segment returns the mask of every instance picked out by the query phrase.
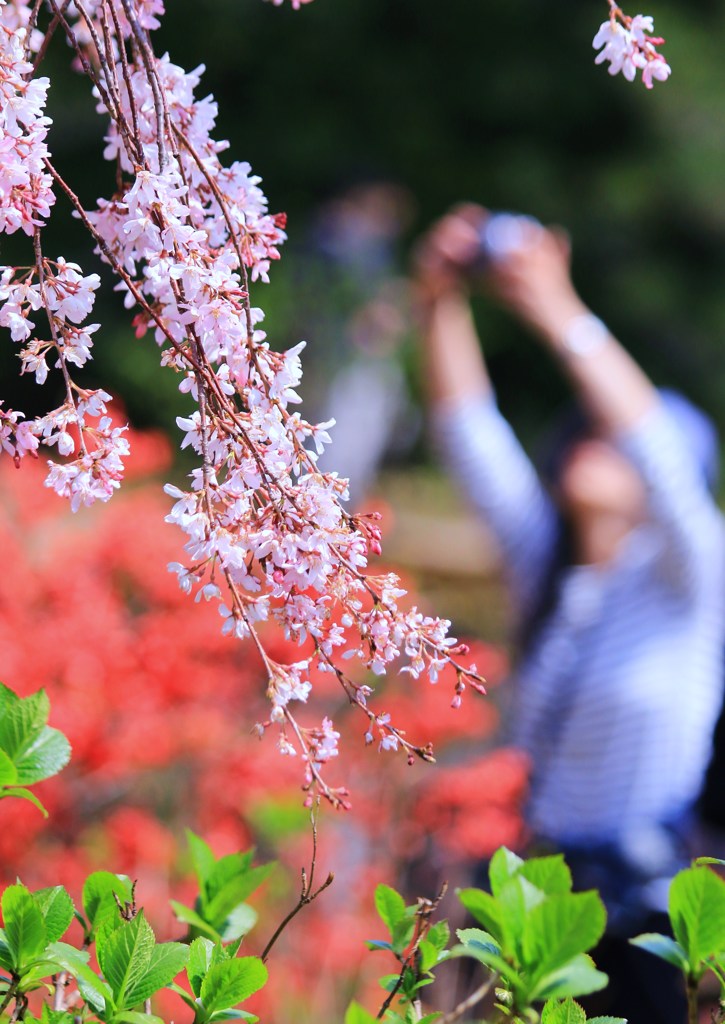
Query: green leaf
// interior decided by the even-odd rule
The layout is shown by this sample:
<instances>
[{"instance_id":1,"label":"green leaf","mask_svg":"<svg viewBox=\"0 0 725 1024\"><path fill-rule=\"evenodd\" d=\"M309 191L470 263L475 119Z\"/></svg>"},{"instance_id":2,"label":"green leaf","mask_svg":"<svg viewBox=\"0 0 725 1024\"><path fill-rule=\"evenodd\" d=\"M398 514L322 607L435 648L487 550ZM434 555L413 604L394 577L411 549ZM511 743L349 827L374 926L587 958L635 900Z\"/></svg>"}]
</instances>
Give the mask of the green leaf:
<instances>
[{"instance_id":1,"label":"green leaf","mask_svg":"<svg viewBox=\"0 0 725 1024\"><path fill-rule=\"evenodd\" d=\"M41 733L47 721L50 708L49 699L43 689L24 699L12 694L13 699L7 697L0 708L0 748L17 764ZM12 692L3 686L4 691Z\"/></svg>"},{"instance_id":2,"label":"green leaf","mask_svg":"<svg viewBox=\"0 0 725 1024\"><path fill-rule=\"evenodd\" d=\"M74 915L74 905L68 893L62 885L36 891L33 895L41 910L45 924L48 941L52 943L60 939L70 925Z\"/></svg>"},{"instance_id":3,"label":"green leaf","mask_svg":"<svg viewBox=\"0 0 725 1024\"><path fill-rule=\"evenodd\" d=\"M53 960L44 958L39 960L34 961L32 965L23 971L21 980L19 986L19 991L26 993L40 987L44 984L46 978L58 972L58 964Z\"/></svg>"},{"instance_id":4,"label":"green leaf","mask_svg":"<svg viewBox=\"0 0 725 1024\"><path fill-rule=\"evenodd\" d=\"M268 877L276 867L276 862L271 862L251 869L228 880L202 908L202 916L221 932L224 923L233 911L249 897Z\"/></svg>"},{"instance_id":5,"label":"green leaf","mask_svg":"<svg viewBox=\"0 0 725 1024\"><path fill-rule=\"evenodd\" d=\"M498 896L504 884L517 874L519 870L524 863L523 859L505 847L501 847L492 856L489 867L489 878L492 892L494 896Z\"/></svg>"},{"instance_id":6,"label":"green leaf","mask_svg":"<svg viewBox=\"0 0 725 1024\"><path fill-rule=\"evenodd\" d=\"M17 772L13 761L5 751L0 749L0 786L5 786L12 785L17 782Z\"/></svg>"},{"instance_id":7,"label":"green leaf","mask_svg":"<svg viewBox=\"0 0 725 1024\"><path fill-rule=\"evenodd\" d=\"M542 977L531 994L531 998L537 1000L560 999L566 997L587 995L605 988L609 980L606 974L596 969L593 960L585 954L580 954L563 967Z\"/></svg>"},{"instance_id":8,"label":"green leaf","mask_svg":"<svg viewBox=\"0 0 725 1024\"><path fill-rule=\"evenodd\" d=\"M544 893L533 885L520 874L509 879L501 888L498 898L498 902L501 909L501 922L503 935L502 950L505 956L514 956L518 961L524 957L522 944L530 916L547 898Z\"/></svg>"},{"instance_id":9,"label":"green leaf","mask_svg":"<svg viewBox=\"0 0 725 1024\"><path fill-rule=\"evenodd\" d=\"M1 903L4 925L4 935L16 972L21 973L23 968L41 955L47 944L47 933L40 908L24 885L17 884L7 888L3 894Z\"/></svg>"},{"instance_id":10,"label":"green leaf","mask_svg":"<svg viewBox=\"0 0 725 1024\"><path fill-rule=\"evenodd\" d=\"M175 993L194 1011L195 1015L199 1009L199 1007L193 995L191 995L179 985L173 982L166 987Z\"/></svg>"},{"instance_id":11,"label":"green leaf","mask_svg":"<svg viewBox=\"0 0 725 1024\"><path fill-rule=\"evenodd\" d=\"M706 856L696 858L693 862L694 866L714 865L725 866L725 860L719 858Z\"/></svg>"},{"instance_id":12,"label":"green leaf","mask_svg":"<svg viewBox=\"0 0 725 1024\"><path fill-rule=\"evenodd\" d=\"M114 1014L112 1018L112 1024L167 1024L164 1020L156 1015L128 1010L124 1010Z\"/></svg>"},{"instance_id":13,"label":"green leaf","mask_svg":"<svg viewBox=\"0 0 725 1024\"><path fill-rule=\"evenodd\" d=\"M428 972L438 961L438 948L427 940L422 940L418 945L420 961L420 973Z\"/></svg>"},{"instance_id":14,"label":"green leaf","mask_svg":"<svg viewBox=\"0 0 725 1024\"><path fill-rule=\"evenodd\" d=\"M65 943L57 942L48 947L47 953L55 960L59 967L66 971L76 979L80 993L85 1001L99 1015L104 1014L107 1009L112 1009L114 1005L112 993L110 987L92 971L88 964L89 954Z\"/></svg>"},{"instance_id":15,"label":"green leaf","mask_svg":"<svg viewBox=\"0 0 725 1024\"><path fill-rule=\"evenodd\" d=\"M221 936L218 931L194 910L174 900L170 900L171 906L178 920L188 925L194 930L199 931L210 938L215 941L221 941Z\"/></svg>"},{"instance_id":16,"label":"green leaf","mask_svg":"<svg viewBox=\"0 0 725 1024\"><path fill-rule=\"evenodd\" d=\"M606 1016L598 1016L594 1018L589 1018L588 1024L628 1024L627 1019L618 1017Z\"/></svg>"},{"instance_id":17,"label":"green leaf","mask_svg":"<svg viewBox=\"0 0 725 1024\"><path fill-rule=\"evenodd\" d=\"M486 952L490 952L500 956L501 951L499 945L489 933L480 929L472 928L457 930L457 938L465 945L469 945L480 949Z\"/></svg>"},{"instance_id":18,"label":"green leaf","mask_svg":"<svg viewBox=\"0 0 725 1024\"><path fill-rule=\"evenodd\" d=\"M174 942L156 944L152 950L147 969L145 974L127 987L123 1003L128 1007L133 1007L142 1003L156 992L170 983L184 968L187 962L189 954L189 947L183 944Z\"/></svg>"},{"instance_id":19,"label":"green leaf","mask_svg":"<svg viewBox=\"0 0 725 1024\"><path fill-rule=\"evenodd\" d=\"M17 781L22 785L30 785L46 779L60 772L68 763L71 757L71 746L63 733L56 729L45 726L29 747L25 751L21 758L16 756L15 761L17 772Z\"/></svg>"},{"instance_id":20,"label":"green leaf","mask_svg":"<svg viewBox=\"0 0 725 1024\"><path fill-rule=\"evenodd\" d=\"M676 939L686 952L691 970L695 970L700 961L721 951L725 934L725 882L706 866L683 870L677 874L671 884L669 894L669 912Z\"/></svg>"},{"instance_id":21,"label":"green leaf","mask_svg":"<svg viewBox=\"0 0 725 1024\"><path fill-rule=\"evenodd\" d=\"M406 907L402 896L394 889L382 883L376 887L374 899L376 908L380 917L392 934L397 926L406 919Z\"/></svg>"},{"instance_id":22,"label":"green leaf","mask_svg":"<svg viewBox=\"0 0 725 1024\"><path fill-rule=\"evenodd\" d=\"M257 1024L259 1018L255 1015L243 1010L235 1009L231 1009L224 1011L220 1011L212 1015L210 1019L210 1024L213 1023L231 1020L248 1022L248 1024Z\"/></svg>"},{"instance_id":23,"label":"green leaf","mask_svg":"<svg viewBox=\"0 0 725 1024\"><path fill-rule=\"evenodd\" d=\"M689 972L689 966L686 954L680 944L670 937L655 933L645 933L629 940L631 944L647 951L674 965L685 973Z\"/></svg>"},{"instance_id":24,"label":"green leaf","mask_svg":"<svg viewBox=\"0 0 725 1024\"><path fill-rule=\"evenodd\" d=\"M186 829L186 836L196 877L201 891L206 893L206 884L216 862L215 856L206 842L199 836L189 829Z\"/></svg>"},{"instance_id":25,"label":"green leaf","mask_svg":"<svg viewBox=\"0 0 725 1024\"><path fill-rule=\"evenodd\" d=\"M232 909L220 926L220 934L223 942L229 942L246 936L258 921L258 915L255 909L246 903L241 903Z\"/></svg>"},{"instance_id":26,"label":"green leaf","mask_svg":"<svg viewBox=\"0 0 725 1024\"><path fill-rule=\"evenodd\" d=\"M520 874L540 890L548 895L570 892L572 888L572 878L570 870L566 864L563 855L557 854L550 856L535 858L525 861L520 870Z\"/></svg>"},{"instance_id":27,"label":"green leaf","mask_svg":"<svg viewBox=\"0 0 725 1024\"><path fill-rule=\"evenodd\" d=\"M208 1014L233 1007L242 1002L265 985L269 974L261 959L254 957L244 957L231 960L212 966L203 981L201 989L201 1000Z\"/></svg>"},{"instance_id":28,"label":"green leaf","mask_svg":"<svg viewBox=\"0 0 725 1024\"><path fill-rule=\"evenodd\" d=\"M132 894L132 885L127 877L113 874L107 871L97 871L88 876L84 884L82 894L82 902L85 914L93 932L97 931L101 926L110 920L114 923L121 921L116 902L114 898L114 893L118 896L122 903L131 900Z\"/></svg>"},{"instance_id":29,"label":"green leaf","mask_svg":"<svg viewBox=\"0 0 725 1024\"><path fill-rule=\"evenodd\" d=\"M48 812L37 796L28 789L20 787L8 787L0 790L0 799L13 797L26 800L34 805L42 814L46 819L48 816Z\"/></svg>"},{"instance_id":30,"label":"green leaf","mask_svg":"<svg viewBox=\"0 0 725 1024\"><path fill-rule=\"evenodd\" d=\"M369 950L374 951L383 950L393 952L393 947L390 942L379 940L367 940L365 944Z\"/></svg>"},{"instance_id":31,"label":"green leaf","mask_svg":"<svg viewBox=\"0 0 725 1024\"><path fill-rule=\"evenodd\" d=\"M100 934L97 941L97 950L98 960L104 977L112 989L117 1009L125 1008L130 1005L126 998L127 992L139 986L147 972L155 942L154 934L144 915L142 910L130 921L124 921L119 928L104 935L102 942Z\"/></svg>"},{"instance_id":32,"label":"green leaf","mask_svg":"<svg viewBox=\"0 0 725 1024\"><path fill-rule=\"evenodd\" d=\"M215 862L208 874L202 894L202 904L210 902L224 889L227 884L244 875L250 870L254 849L243 853L236 853L224 856Z\"/></svg>"},{"instance_id":33,"label":"green leaf","mask_svg":"<svg viewBox=\"0 0 725 1024\"><path fill-rule=\"evenodd\" d=\"M193 994L197 997L200 995L202 982L212 963L212 956L215 946L213 942L206 938L200 937L194 939L189 948L189 955L186 967L187 974Z\"/></svg>"},{"instance_id":34,"label":"green leaf","mask_svg":"<svg viewBox=\"0 0 725 1024\"><path fill-rule=\"evenodd\" d=\"M561 1002L555 1002L551 1001L546 1003L543 1009L541 1017L541 1024L586 1024L586 1014L579 1004L575 1002L570 997Z\"/></svg>"},{"instance_id":35,"label":"green leaf","mask_svg":"<svg viewBox=\"0 0 725 1024\"><path fill-rule=\"evenodd\" d=\"M344 1024L376 1024L376 1018L356 1002L352 1002L348 1008L344 1020Z\"/></svg>"},{"instance_id":36,"label":"green leaf","mask_svg":"<svg viewBox=\"0 0 725 1024\"><path fill-rule=\"evenodd\" d=\"M598 941L603 933L606 921L606 911L598 893L591 892L555 894L533 908L529 915L523 945L523 957L532 977L537 980L565 965L574 957L592 948Z\"/></svg>"},{"instance_id":37,"label":"green leaf","mask_svg":"<svg viewBox=\"0 0 725 1024\"><path fill-rule=\"evenodd\" d=\"M446 947L450 938L450 928L447 921L443 920L431 926L428 932L427 940L435 946L440 952Z\"/></svg>"},{"instance_id":38,"label":"green leaf","mask_svg":"<svg viewBox=\"0 0 725 1024\"><path fill-rule=\"evenodd\" d=\"M502 930L501 909L495 898L490 894L478 888L467 888L459 891L458 895L462 904L469 912L494 938L500 945L502 941Z\"/></svg>"},{"instance_id":39,"label":"green leaf","mask_svg":"<svg viewBox=\"0 0 725 1024\"><path fill-rule=\"evenodd\" d=\"M471 957L502 977L508 985L517 990L521 989L523 981L515 967L500 955L495 953L491 950L475 943L454 946L447 958L466 956Z\"/></svg>"}]
</instances>

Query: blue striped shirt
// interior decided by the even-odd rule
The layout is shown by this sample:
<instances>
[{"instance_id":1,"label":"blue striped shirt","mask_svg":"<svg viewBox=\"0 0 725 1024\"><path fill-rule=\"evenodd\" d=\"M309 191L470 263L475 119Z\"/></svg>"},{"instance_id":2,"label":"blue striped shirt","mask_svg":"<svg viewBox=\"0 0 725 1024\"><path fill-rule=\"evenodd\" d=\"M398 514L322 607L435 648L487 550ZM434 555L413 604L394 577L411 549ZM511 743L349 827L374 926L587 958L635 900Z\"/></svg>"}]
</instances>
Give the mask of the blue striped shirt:
<instances>
[{"instance_id":1,"label":"blue striped shirt","mask_svg":"<svg viewBox=\"0 0 725 1024\"><path fill-rule=\"evenodd\" d=\"M613 561L604 566L572 566L563 571L556 603L515 674L513 739L530 754L534 768L528 818L534 831L564 846L608 841L625 847L639 833L681 817L692 807L702 784L722 695L725 640L725 525L667 411L659 404L615 442L640 472L648 493L648 519L629 534ZM559 528L558 512L492 397L436 408L433 425L446 461L498 541L516 615L525 617L540 595Z\"/></svg>"}]
</instances>

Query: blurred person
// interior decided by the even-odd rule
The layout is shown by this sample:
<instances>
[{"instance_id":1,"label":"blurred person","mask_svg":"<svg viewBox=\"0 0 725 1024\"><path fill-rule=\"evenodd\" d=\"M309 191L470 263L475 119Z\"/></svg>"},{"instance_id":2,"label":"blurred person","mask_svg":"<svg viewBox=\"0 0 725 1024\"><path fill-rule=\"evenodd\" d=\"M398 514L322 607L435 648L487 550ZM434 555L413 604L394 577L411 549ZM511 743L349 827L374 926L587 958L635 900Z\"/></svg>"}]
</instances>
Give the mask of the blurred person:
<instances>
[{"instance_id":1,"label":"blurred person","mask_svg":"<svg viewBox=\"0 0 725 1024\"><path fill-rule=\"evenodd\" d=\"M386 456L405 452L415 440L420 422L409 397L402 352L409 337L407 282L400 277L396 247L411 218L413 198L406 188L386 179L363 177L320 206L310 229L303 257L307 289L317 301L321 293L326 298L307 310L305 329L310 340L305 359L304 393L306 413L312 420L336 420L332 433L333 444L319 457L319 467L349 479L350 507L358 507L370 489Z\"/></svg>"},{"instance_id":2,"label":"blurred person","mask_svg":"<svg viewBox=\"0 0 725 1024\"><path fill-rule=\"evenodd\" d=\"M578 888L598 888L608 909L608 931L594 959L611 977L607 991L591 999L591 1011L625 1016L632 1024L682 1024L687 1014L677 970L626 943L627 937L646 931L667 931L665 912L669 879L686 864L689 817L703 781L722 692L725 609L725 529L710 489L716 479L717 441L709 419L677 393L659 391L577 294L570 277L570 247L565 235L524 217L509 218L506 237L486 240L486 230L502 227L483 208L464 205L440 221L418 247L417 270L433 429L448 465L499 542L515 620L516 652L511 729L513 741L529 754L532 769L527 814L533 849L564 852ZM547 461L547 488L498 410L469 306L469 284L481 284L529 328L570 379L580 411L562 432Z\"/></svg>"}]
</instances>

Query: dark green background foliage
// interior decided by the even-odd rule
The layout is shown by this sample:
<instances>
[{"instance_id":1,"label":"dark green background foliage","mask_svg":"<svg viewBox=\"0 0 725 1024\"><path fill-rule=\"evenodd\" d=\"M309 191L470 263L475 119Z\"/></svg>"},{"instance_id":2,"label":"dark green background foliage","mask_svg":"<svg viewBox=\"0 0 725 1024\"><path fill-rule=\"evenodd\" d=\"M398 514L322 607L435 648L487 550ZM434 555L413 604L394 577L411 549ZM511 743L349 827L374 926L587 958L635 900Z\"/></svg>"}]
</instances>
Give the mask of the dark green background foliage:
<instances>
[{"instance_id":1,"label":"dark green background foliage","mask_svg":"<svg viewBox=\"0 0 725 1024\"><path fill-rule=\"evenodd\" d=\"M294 280L294 249L316 204L351 180L385 175L408 186L418 205L408 241L457 199L472 198L496 208L520 209L567 226L574 240L575 278L586 300L603 316L659 382L681 386L725 424L725 290L725 188L720 170L725 143L721 50L725 8L715 0L654 0L645 8L668 41L664 51L673 67L672 80L650 92L594 66L591 38L606 14L605 0L512 0L504 5L472 0L319 0L297 12L255 0L220 0L203 7L194 0L168 0L168 13L155 45L187 69L206 62L203 87L220 101L219 135L231 139L230 158L247 159L263 178L272 209L289 212L289 257L274 269L271 287L257 286L253 299L268 310L270 330L285 344L299 336L290 317L289 282ZM95 371L104 384L124 395L130 414L139 422L166 421L179 402L171 375L159 373L153 343L135 341L114 298L101 307ZM501 314L482 303L479 320L504 407L530 437L542 414L563 397L563 387L544 359ZM50 143L60 165L88 203L112 188L112 169L100 160L99 123L83 82L59 73L51 91L51 113L57 121ZM80 227L67 225L59 202L46 252L82 256ZM50 58L54 70L62 68L69 52L59 39ZM0 366L4 379L14 368L7 341ZM15 241L3 243L3 262L15 260ZM21 403L9 384L3 383L3 395Z\"/></svg>"}]
</instances>

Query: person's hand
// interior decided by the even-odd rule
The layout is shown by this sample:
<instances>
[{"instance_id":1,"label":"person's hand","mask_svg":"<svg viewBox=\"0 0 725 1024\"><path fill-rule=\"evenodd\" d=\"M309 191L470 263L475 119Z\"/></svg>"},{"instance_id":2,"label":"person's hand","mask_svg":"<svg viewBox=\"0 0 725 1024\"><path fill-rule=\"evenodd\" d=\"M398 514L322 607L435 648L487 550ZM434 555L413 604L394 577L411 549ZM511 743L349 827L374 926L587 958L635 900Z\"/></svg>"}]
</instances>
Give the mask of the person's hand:
<instances>
[{"instance_id":1,"label":"person's hand","mask_svg":"<svg viewBox=\"0 0 725 1024\"><path fill-rule=\"evenodd\" d=\"M562 230L546 228L535 222L522 224L521 243L513 250L491 262L483 275L487 291L547 339L558 337L566 323L574 317L587 312L572 283L570 271L570 246L568 238Z\"/></svg>"},{"instance_id":2,"label":"person's hand","mask_svg":"<svg viewBox=\"0 0 725 1024\"><path fill-rule=\"evenodd\" d=\"M484 208L473 204L465 204L455 208L435 224L418 243L413 254L413 273L423 302L435 301L447 295L465 293L469 283L468 269L480 248L480 229L488 214Z\"/></svg>"}]
</instances>

